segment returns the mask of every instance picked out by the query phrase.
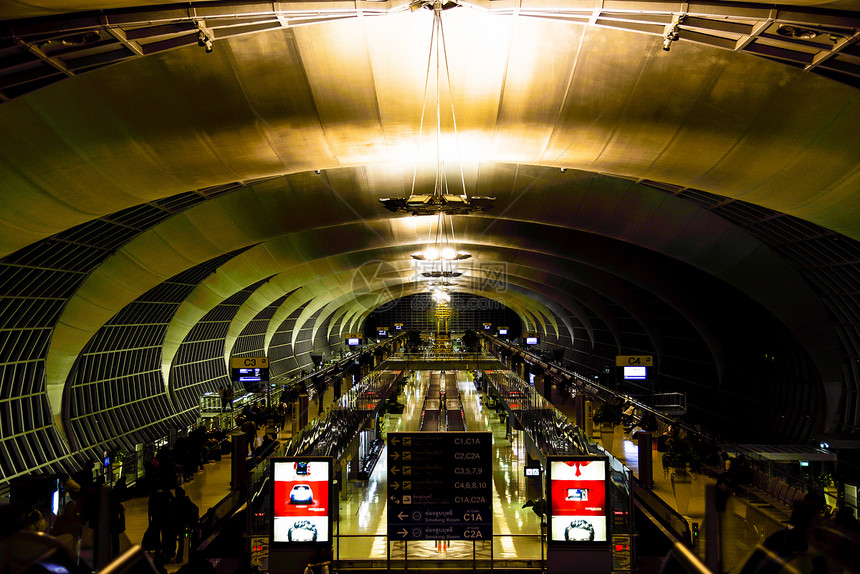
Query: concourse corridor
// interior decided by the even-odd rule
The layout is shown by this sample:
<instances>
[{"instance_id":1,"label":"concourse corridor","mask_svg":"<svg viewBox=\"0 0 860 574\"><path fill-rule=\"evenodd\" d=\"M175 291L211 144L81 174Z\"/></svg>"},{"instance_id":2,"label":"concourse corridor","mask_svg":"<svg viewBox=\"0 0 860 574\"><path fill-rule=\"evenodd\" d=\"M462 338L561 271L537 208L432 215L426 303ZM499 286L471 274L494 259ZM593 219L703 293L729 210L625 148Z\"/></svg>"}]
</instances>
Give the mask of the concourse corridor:
<instances>
[{"instance_id":1,"label":"concourse corridor","mask_svg":"<svg viewBox=\"0 0 860 574\"><path fill-rule=\"evenodd\" d=\"M446 375L456 377L468 431L491 431L493 435L493 541L477 542L474 549L477 559L493 559L530 561L541 559L540 520L529 508L521 508L527 499L523 468L525 461L522 436L515 432L509 439L505 435L505 427L495 413L485 408L468 371L457 371ZM334 551L336 560L347 561L383 560L387 557L386 542L386 498L387 452L385 449L369 480L349 483L340 500L340 521ZM406 405L402 415L386 415L385 429L389 431L418 431L424 400L431 373L426 371L413 372L399 400ZM402 559L408 551L408 559L435 560L472 559L473 543L464 541L450 541L446 544L427 541L408 542L408 550L401 541L391 544L391 557Z\"/></svg>"}]
</instances>

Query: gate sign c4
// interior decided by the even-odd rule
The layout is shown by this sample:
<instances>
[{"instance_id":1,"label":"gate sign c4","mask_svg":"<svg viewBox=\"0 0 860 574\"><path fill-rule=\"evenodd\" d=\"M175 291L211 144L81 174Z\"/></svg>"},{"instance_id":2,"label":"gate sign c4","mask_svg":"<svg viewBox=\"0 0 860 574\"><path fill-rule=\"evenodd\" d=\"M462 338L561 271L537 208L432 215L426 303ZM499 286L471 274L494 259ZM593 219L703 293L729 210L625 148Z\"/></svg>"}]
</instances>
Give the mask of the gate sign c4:
<instances>
[{"instance_id":1,"label":"gate sign c4","mask_svg":"<svg viewBox=\"0 0 860 574\"><path fill-rule=\"evenodd\" d=\"M653 355L639 355L637 356L616 356L616 366L620 367L627 366L653 366Z\"/></svg>"}]
</instances>

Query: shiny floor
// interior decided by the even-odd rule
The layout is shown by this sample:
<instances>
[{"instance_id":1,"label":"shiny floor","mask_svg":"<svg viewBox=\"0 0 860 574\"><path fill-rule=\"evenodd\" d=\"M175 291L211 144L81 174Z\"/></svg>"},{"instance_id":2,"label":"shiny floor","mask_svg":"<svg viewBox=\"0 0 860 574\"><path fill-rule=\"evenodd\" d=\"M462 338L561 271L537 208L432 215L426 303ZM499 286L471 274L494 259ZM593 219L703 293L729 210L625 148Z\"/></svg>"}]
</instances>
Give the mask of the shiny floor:
<instances>
[{"instance_id":1,"label":"shiny floor","mask_svg":"<svg viewBox=\"0 0 860 574\"><path fill-rule=\"evenodd\" d=\"M505 427L494 412L485 409L468 372L458 371L456 375L468 431L489 431L493 432L494 532L493 542L450 541L446 543L428 542L391 543L390 558L402 558L408 553L408 559L464 559L479 558L541 560L540 520L530 509L521 507L527 500L524 477L525 454L522 447L522 437L515 434L510 438L505 437ZM335 549L335 558L341 560L382 559L388 556L386 546L386 451L382 456L368 481L351 483L340 503L341 519ZM430 372L416 372L407 385L400 399L406 407L402 415L386 415L385 428L390 431L415 431L419 429L421 412Z\"/></svg>"}]
</instances>

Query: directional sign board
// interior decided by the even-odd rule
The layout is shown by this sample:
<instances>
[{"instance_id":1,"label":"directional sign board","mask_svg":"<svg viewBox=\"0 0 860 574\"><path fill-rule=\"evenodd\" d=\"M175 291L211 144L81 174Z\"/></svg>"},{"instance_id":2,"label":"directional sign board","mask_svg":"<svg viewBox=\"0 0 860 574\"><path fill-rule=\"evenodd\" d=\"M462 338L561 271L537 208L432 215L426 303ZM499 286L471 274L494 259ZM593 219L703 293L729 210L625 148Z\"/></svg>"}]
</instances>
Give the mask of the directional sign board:
<instances>
[{"instance_id":1,"label":"directional sign board","mask_svg":"<svg viewBox=\"0 0 860 574\"><path fill-rule=\"evenodd\" d=\"M616 366L620 367L627 366L653 366L653 355L640 355L638 356L616 356Z\"/></svg>"},{"instance_id":2,"label":"directional sign board","mask_svg":"<svg viewBox=\"0 0 860 574\"><path fill-rule=\"evenodd\" d=\"M492 432L456 432L388 432L387 515L389 540L490 540L492 535Z\"/></svg>"}]
</instances>

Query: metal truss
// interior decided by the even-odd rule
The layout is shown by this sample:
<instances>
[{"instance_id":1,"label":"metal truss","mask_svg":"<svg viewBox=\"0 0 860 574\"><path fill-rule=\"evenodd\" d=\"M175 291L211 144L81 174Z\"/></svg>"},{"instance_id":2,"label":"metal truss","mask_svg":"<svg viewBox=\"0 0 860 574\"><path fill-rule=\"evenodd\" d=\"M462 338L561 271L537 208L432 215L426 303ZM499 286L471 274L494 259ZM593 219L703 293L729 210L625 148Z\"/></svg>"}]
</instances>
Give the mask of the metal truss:
<instances>
[{"instance_id":1,"label":"metal truss","mask_svg":"<svg viewBox=\"0 0 860 574\"><path fill-rule=\"evenodd\" d=\"M112 9L0 22L0 101L7 101L60 80L115 63L195 44L209 51L216 41L236 36L350 18L376 16L411 10L409 0L379 1L277 2L208 2L197 4L174 4L136 9ZM665 51L676 41L688 41L779 61L855 87L860 86L860 13L737 2L675 2L620 0L559 0L553 3L536 0L462 0L458 4L497 15L518 15L662 36Z\"/></svg>"}]
</instances>

